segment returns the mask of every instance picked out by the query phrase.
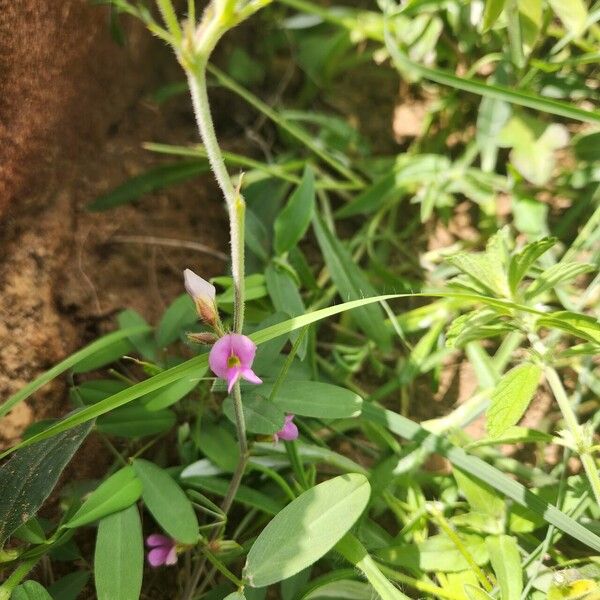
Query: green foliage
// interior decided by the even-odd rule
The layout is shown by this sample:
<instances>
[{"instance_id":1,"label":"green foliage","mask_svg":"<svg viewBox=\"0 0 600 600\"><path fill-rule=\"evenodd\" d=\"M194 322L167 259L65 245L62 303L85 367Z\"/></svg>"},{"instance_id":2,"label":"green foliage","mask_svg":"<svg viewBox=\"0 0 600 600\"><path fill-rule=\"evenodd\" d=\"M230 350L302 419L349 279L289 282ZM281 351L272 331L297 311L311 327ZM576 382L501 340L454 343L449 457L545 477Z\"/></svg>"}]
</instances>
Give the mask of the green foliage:
<instances>
[{"instance_id":1,"label":"green foliage","mask_svg":"<svg viewBox=\"0 0 600 600\"><path fill-rule=\"evenodd\" d=\"M54 488L62 472L90 431L91 423L85 423L29 448L25 448L16 453L0 467L0 486L4 491L0 500L0 544L4 542L16 529L35 515Z\"/></svg>"},{"instance_id":2,"label":"green foliage","mask_svg":"<svg viewBox=\"0 0 600 600\"><path fill-rule=\"evenodd\" d=\"M358 474L349 474L329 480L306 491L277 515L261 533L250 549L244 570L244 576L252 587L263 587L290 577L316 561L333 548L360 516L366 507L370 493L370 487L365 477Z\"/></svg>"},{"instance_id":3,"label":"green foliage","mask_svg":"<svg viewBox=\"0 0 600 600\"><path fill-rule=\"evenodd\" d=\"M137 506L130 507L105 517L99 523L94 560L94 572L96 592L99 600L133 600L139 598L142 583L143 567L143 544L141 523Z\"/></svg>"},{"instance_id":4,"label":"green foliage","mask_svg":"<svg viewBox=\"0 0 600 600\"><path fill-rule=\"evenodd\" d=\"M198 540L198 523L196 515L190 502L183 491L167 473L151 462L141 459L136 459L133 463L133 467L138 478L142 485L142 498L147 508L159 525L171 536L180 543L193 544Z\"/></svg>"}]
</instances>

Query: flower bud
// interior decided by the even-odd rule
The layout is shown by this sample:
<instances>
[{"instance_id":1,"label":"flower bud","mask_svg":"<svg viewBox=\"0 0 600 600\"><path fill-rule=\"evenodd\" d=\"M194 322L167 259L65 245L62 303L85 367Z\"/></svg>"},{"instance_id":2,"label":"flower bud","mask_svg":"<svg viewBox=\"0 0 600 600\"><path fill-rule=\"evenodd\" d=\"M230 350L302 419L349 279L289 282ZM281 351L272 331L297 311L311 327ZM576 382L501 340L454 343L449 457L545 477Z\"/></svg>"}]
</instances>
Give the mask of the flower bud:
<instances>
[{"instance_id":1,"label":"flower bud","mask_svg":"<svg viewBox=\"0 0 600 600\"><path fill-rule=\"evenodd\" d=\"M215 343L218 339L216 335L210 332L201 332L199 333L187 333L187 337L190 341L195 343L207 345L211 345Z\"/></svg>"},{"instance_id":2,"label":"flower bud","mask_svg":"<svg viewBox=\"0 0 600 600\"><path fill-rule=\"evenodd\" d=\"M184 269L184 282L187 293L191 296L195 303L197 312L201 320L214 327L218 324L218 317L215 300L216 292L215 287L189 269Z\"/></svg>"}]
</instances>

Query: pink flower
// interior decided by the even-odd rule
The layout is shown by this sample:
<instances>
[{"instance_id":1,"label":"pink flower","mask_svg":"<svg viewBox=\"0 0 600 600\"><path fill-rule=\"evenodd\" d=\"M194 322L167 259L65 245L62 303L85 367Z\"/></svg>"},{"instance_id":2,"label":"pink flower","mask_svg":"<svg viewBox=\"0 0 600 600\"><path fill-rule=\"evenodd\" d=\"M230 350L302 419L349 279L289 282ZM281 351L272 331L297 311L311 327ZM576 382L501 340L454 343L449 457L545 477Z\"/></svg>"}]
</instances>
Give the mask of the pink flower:
<instances>
[{"instance_id":1,"label":"pink flower","mask_svg":"<svg viewBox=\"0 0 600 600\"><path fill-rule=\"evenodd\" d=\"M281 430L274 434L274 441L276 442L280 439L285 441L289 441L296 440L299 434L297 426L293 422L294 416L293 414L289 414L285 416L285 421L283 426Z\"/></svg>"},{"instance_id":2,"label":"pink flower","mask_svg":"<svg viewBox=\"0 0 600 600\"><path fill-rule=\"evenodd\" d=\"M177 558L176 541L161 534L153 534L147 537L146 543L148 547L152 549L148 552L147 557L148 563L155 568L164 565L173 565L177 563Z\"/></svg>"},{"instance_id":3,"label":"pink flower","mask_svg":"<svg viewBox=\"0 0 600 600\"><path fill-rule=\"evenodd\" d=\"M262 380L254 373L251 367L256 353L256 345L246 335L231 333L221 337L213 346L209 355L209 364L211 369L217 376L226 380L228 385L228 392L230 393L235 383L242 378L254 384L261 384Z\"/></svg>"}]
</instances>

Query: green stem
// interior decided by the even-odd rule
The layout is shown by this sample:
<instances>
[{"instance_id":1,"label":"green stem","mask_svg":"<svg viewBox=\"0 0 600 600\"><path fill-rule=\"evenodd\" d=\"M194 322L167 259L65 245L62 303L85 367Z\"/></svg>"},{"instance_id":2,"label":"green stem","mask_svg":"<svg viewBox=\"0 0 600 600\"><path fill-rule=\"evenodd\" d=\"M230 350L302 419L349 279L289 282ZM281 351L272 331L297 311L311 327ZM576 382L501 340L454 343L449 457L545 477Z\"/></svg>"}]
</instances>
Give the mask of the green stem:
<instances>
[{"instance_id":1,"label":"green stem","mask_svg":"<svg viewBox=\"0 0 600 600\"><path fill-rule=\"evenodd\" d=\"M38 562L40 557L38 557L25 561L19 565L0 587L0 600L9 600L15 587L21 583L21 582Z\"/></svg>"},{"instance_id":2,"label":"green stem","mask_svg":"<svg viewBox=\"0 0 600 600\"><path fill-rule=\"evenodd\" d=\"M442 513L432 506L428 506L428 511L453 543L469 565L472 570L475 574L483 587L486 591L491 592L493 588L486 576L464 544Z\"/></svg>"},{"instance_id":3,"label":"green stem","mask_svg":"<svg viewBox=\"0 0 600 600\"><path fill-rule=\"evenodd\" d=\"M409 600L408 596L405 595L389 581L361 543L353 534L348 533L335 545L335 550L362 572L379 596L387 600Z\"/></svg>"}]
</instances>

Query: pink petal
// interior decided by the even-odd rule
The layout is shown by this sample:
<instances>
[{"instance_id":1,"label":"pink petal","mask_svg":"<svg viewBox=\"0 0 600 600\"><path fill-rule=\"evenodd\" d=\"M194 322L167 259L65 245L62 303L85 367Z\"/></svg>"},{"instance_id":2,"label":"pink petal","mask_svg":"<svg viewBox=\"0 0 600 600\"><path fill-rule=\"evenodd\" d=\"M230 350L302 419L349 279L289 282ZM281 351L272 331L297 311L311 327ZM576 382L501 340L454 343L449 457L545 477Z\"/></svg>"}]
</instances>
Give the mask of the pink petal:
<instances>
[{"instance_id":1,"label":"pink petal","mask_svg":"<svg viewBox=\"0 0 600 600\"><path fill-rule=\"evenodd\" d=\"M254 359L256 352L256 345L251 339L244 335L240 334L229 334L231 339L231 350L234 355L238 357L243 368L250 368Z\"/></svg>"},{"instance_id":2,"label":"pink petal","mask_svg":"<svg viewBox=\"0 0 600 600\"><path fill-rule=\"evenodd\" d=\"M275 440L282 439L286 441L291 441L297 439L299 434L297 426L293 422L294 415L287 415L285 419L285 423L283 427L275 436Z\"/></svg>"},{"instance_id":3,"label":"pink petal","mask_svg":"<svg viewBox=\"0 0 600 600\"><path fill-rule=\"evenodd\" d=\"M173 565L177 563L177 554L176 547L173 545L166 557L166 558L164 562L165 565Z\"/></svg>"},{"instance_id":4,"label":"pink petal","mask_svg":"<svg viewBox=\"0 0 600 600\"><path fill-rule=\"evenodd\" d=\"M148 563L153 567L159 567L165 563L169 554L172 549L171 546L160 546L148 552L147 557Z\"/></svg>"},{"instance_id":5,"label":"pink petal","mask_svg":"<svg viewBox=\"0 0 600 600\"><path fill-rule=\"evenodd\" d=\"M231 392L235 384L240 378L243 372L239 367L228 368L225 378L228 383L228 393L232 393Z\"/></svg>"},{"instance_id":6,"label":"pink petal","mask_svg":"<svg viewBox=\"0 0 600 600\"><path fill-rule=\"evenodd\" d=\"M255 374L251 368L247 367L247 368L242 369L241 374L242 378L253 384L261 384L263 383L261 379Z\"/></svg>"},{"instance_id":7,"label":"pink petal","mask_svg":"<svg viewBox=\"0 0 600 600\"><path fill-rule=\"evenodd\" d=\"M232 350L231 343L231 333L220 338L212 347L209 356L209 365L214 374L221 378L225 379L227 378L228 366L227 362L231 355Z\"/></svg>"},{"instance_id":8,"label":"pink petal","mask_svg":"<svg viewBox=\"0 0 600 600\"><path fill-rule=\"evenodd\" d=\"M166 546L170 547L174 543L171 539L166 536L159 534L152 534L146 538L146 542L147 546L151 547Z\"/></svg>"}]
</instances>

